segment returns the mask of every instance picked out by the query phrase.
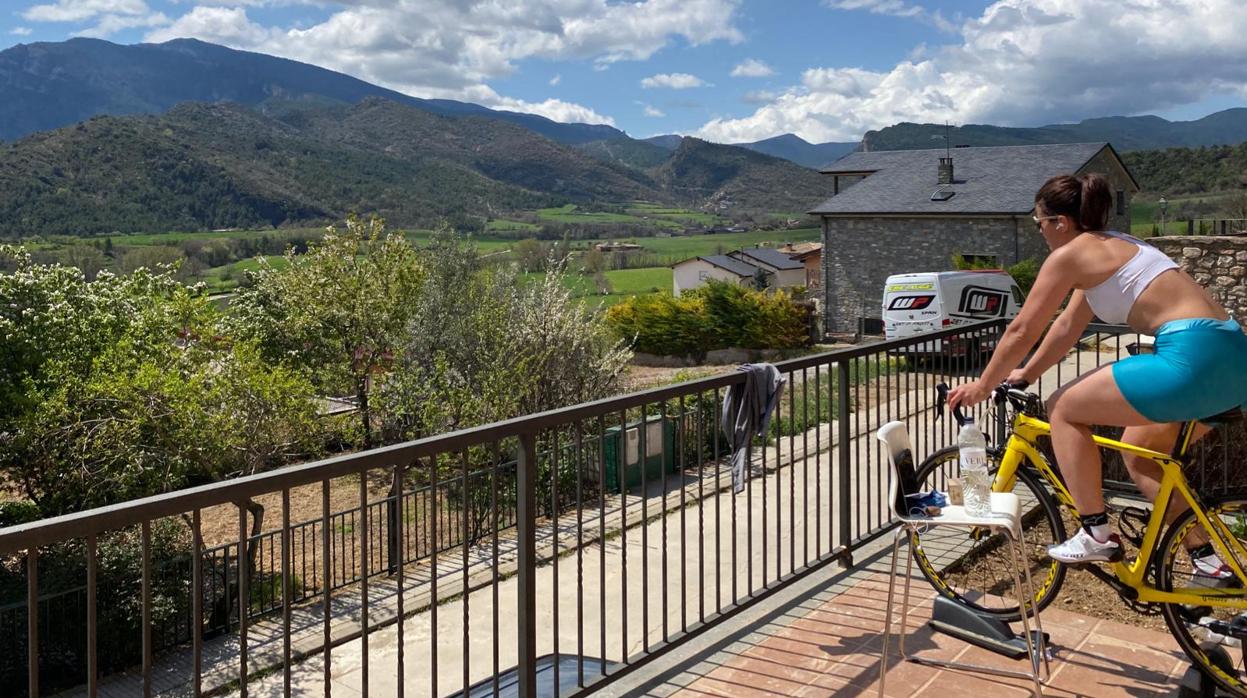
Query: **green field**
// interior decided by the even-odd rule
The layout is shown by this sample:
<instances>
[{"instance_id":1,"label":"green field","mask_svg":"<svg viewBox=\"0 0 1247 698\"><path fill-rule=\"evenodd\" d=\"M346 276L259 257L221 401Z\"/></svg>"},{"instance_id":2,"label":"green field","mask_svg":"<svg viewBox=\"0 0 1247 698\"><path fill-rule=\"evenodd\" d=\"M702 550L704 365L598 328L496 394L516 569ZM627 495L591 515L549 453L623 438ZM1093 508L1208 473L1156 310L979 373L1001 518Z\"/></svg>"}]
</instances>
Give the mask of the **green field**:
<instances>
[{"instance_id":1,"label":"green field","mask_svg":"<svg viewBox=\"0 0 1247 698\"><path fill-rule=\"evenodd\" d=\"M1187 224L1185 220L1181 221L1175 219L1176 209L1185 204L1219 204L1229 197L1234 196L1235 192L1216 192L1166 197L1168 206L1164 233L1171 235L1185 235L1187 231ZM1131 203L1131 234L1141 237L1149 237L1159 226L1159 205L1157 200L1136 198Z\"/></svg>"},{"instance_id":2,"label":"green field","mask_svg":"<svg viewBox=\"0 0 1247 698\"><path fill-rule=\"evenodd\" d=\"M587 212L579 211L577 206L573 204L569 204L556 208L544 208L537 211L538 216L544 220L563 223L639 223L643 221L637 217L625 214L620 214L601 212Z\"/></svg>"},{"instance_id":3,"label":"green field","mask_svg":"<svg viewBox=\"0 0 1247 698\"><path fill-rule=\"evenodd\" d=\"M245 272L258 270L260 266L259 257L239 261L225 266L212 268L204 273L202 279L207 285L209 293L213 294L225 292L234 289L245 278ZM263 257L268 260L271 266L278 269L284 268L288 264L284 256L276 255Z\"/></svg>"},{"instance_id":4,"label":"green field","mask_svg":"<svg viewBox=\"0 0 1247 698\"><path fill-rule=\"evenodd\" d=\"M486 222L485 229L487 232L492 231L517 231L534 232L540 230L540 226L536 224L526 222L503 219L491 219Z\"/></svg>"},{"instance_id":5,"label":"green field","mask_svg":"<svg viewBox=\"0 0 1247 698\"><path fill-rule=\"evenodd\" d=\"M568 273L563 280L564 286L571 290L573 297L584 299L588 302L608 307L616 304L630 297L664 291L670 291L672 287L672 270L667 267L651 267L635 269L613 270L603 273L610 286L610 293L600 293L592 276L576 273ZM545 273L530 273L522 275L527 281L538 282L545 277Z\"/></svg>"},{"instance_id":6,"label":"green field","mask_svg":"<svg viewBox=\"0 0 1247 698\"><path fill-rule=\"evenodd\" d=\"M672 208L650 203L640 202L634 202L628 206L627 211L631 215L643 218L649 218L666 222L681 223L686 225L709 226L720 223L721 219L716 215L679 208Z\"/></svg>"},{"instance_id":7,"label":"green field","mask_svg":"<svg viewBox=\"0 0 1247 698\"><path fill-rule=\"evenodd\" d=\"M325 228L292 228L290 229L244 230L193 232L142 233L110 236L114 244L132 246L167 245L175 246L189 240L236 239L254 239L266 236L282 236L300 234L321 235Z\"/></svg>"},{"instance_id":8,"label":"green field","mask_svg":"<svg viewBox=\"0 0 1247 698\"><path fill-rule=\"evenodd\" d=\"M616 241L639 244L648 252L672 259L676 261L692 257L716 254L766 243L777 245L786 242L799 242L820 241L822 232L816 228L771 231L759 231L666 237L620 238Z\"/></svg>"},{"instance_id":9,"label":"green field","mask_svg":"<svg viewBox=\"0 0 1247 698\"><path fill-rule=\"evenodd\" d=\"M592 277L575 274L568 275L567 283L577 296L609 306L636 295L672 289L672 271L669 265L686 258L723 253L740 248L820 240L820 231L814 227L790 230L616 238L610 240L640 245L642 258L632 262L651 266L603 272L610 286L610 293L601 293ZM711 214L645 202L630 202L623 205L626 214L599 212L581 212L573 205L536 211L541 220L590 223L656 223L672 230L721 224L722 220ZM110 239L118 249L118 260L128 247L163 246L178 247L188 241L232 240L268 238L270 252L275 252L287 237L314 238L324 233L323 227L242 230L113 235ZM508 254L518 241L516 233L539 232L540 225L518 220L496 219L487 222L487 233L468 237L482 255ZM197 280L204 282L211 293L222 293L236 288L247 272L259 268L258 258L250 258L203 270ZM102 244L101 240L61 239L29 240L24 243L29 249L53 252L73 244ZM579 269L581 255L606 238L572 240L570 269ZM405 238L417 245L426 244L434 232L426 229L403 230ZM266 258L276 267L286 263L281 255L269 254ZM546 240L542 244L555 245L556 241Z\"/></svg>"},{"instance_id":10,"label":"green field","mask_svg":"<svg viewBox=\"0 0 1247 698\"><path fill-rule=\"evenodd\" d=\"M673 230L714 225L721 222L720 218L711 214L679 208L673 208L645 202L634 202L627 205L624 213L596 212L581 211L576 205L570 204L555 208L538 209L537 214L542 220L571 224L619 224L656 225Z\"/></svg>"}]
</instances>

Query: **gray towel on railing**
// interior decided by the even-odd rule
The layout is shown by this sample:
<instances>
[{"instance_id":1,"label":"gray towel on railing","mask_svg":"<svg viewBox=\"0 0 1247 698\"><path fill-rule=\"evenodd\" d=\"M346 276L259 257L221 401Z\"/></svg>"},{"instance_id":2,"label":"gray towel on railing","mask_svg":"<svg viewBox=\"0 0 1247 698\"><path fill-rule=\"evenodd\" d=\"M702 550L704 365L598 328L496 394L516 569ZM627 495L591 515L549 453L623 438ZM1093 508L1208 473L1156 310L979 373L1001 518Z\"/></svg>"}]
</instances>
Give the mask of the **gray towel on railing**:
<instances>
[{"instance_id":1,"label":"gray towel on railing","mask_svg":"<svg viewBox=\"0 0 1247 698\"><path fill-rule=\"evenodd\" d=\"M734 491L739 492L743 490L748 474L748 464L749 444L754 436L762 436L767 432L773 409L778 400L786 381L775 366L768 363L742 364L737 370L745 373L745 382L731 386L724 399L721 418L722 431L729 438L732 451L732 474Z\"/></svg>"}]
</instances>

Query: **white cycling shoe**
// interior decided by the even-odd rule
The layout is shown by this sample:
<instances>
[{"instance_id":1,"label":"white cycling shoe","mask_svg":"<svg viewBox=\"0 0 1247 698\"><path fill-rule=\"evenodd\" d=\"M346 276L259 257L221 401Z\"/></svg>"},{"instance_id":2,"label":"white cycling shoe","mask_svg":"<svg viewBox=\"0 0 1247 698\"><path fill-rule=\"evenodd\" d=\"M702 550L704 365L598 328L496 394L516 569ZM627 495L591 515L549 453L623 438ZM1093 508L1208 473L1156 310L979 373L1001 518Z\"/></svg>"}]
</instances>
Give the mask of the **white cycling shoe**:
<instances>
[{"instance_id":1,"label":"white cycling shoe","mask_svg":"<svg viewBox=\"0 0 1247 698\"><path fill-rule=\"evenodd\" d=\"M1105 542L1098 541L1084 529L1080 527L1075 535L1064 542L1057 545L1050 546L1047 551L1049 557L1063 563L1110 562L1120 561L1124 554L1118 534L1112 533Z\"/></svg>"},{"instance_id":2,"label":"white cycling shoe","mask_svg":"<svg viewBox=\"0 0 1247 698\"><path fill-rule=\"evenodd\" d=\"M1191 556L1191 562L1197 576L1215 579L1216 580L1229 579L1234 576L1232 571L1221 559L1215 552L1201 556Z\"/></svg>"}]
</instances>

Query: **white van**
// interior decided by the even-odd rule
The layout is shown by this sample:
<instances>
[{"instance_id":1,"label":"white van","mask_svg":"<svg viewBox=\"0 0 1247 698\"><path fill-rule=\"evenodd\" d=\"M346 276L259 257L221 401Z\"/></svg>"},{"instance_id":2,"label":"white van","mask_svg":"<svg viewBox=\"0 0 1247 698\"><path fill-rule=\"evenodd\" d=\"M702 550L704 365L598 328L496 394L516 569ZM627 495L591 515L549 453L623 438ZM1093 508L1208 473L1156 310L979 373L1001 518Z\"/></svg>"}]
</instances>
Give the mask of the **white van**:
<instances>
[{"instance_id":1,"label":"white van","mask_svg":"<svg viewBox=\"0 0 1247 698\"><path fill-rule=\"evenodd\" d=\"M979 271L954 271L901 274L888 277L884 289L882 311L885 338L889 340L900 339L993 318L1012 318L1017 315L1024 299L1022 292L1009 274L1002 270L983 270ZM977 341L957 338L949 340L946 348L943 340L934 340L920 346L897 350L901 353L943 354L947 350L954 355L978 354L994 349L994 341L989 345Z\"/></svg>"}]
</instances>

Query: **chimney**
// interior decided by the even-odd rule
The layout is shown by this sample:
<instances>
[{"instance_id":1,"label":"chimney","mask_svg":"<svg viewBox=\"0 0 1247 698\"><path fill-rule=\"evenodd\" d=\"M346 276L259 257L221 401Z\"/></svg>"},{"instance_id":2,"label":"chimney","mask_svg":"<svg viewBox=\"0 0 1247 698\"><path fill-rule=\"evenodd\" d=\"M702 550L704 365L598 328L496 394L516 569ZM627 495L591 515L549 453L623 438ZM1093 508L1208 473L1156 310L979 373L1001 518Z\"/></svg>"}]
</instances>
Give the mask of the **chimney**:
<instances>
[{"instance_id":1,"label":"chimney","mask_svg":"<svg viewBox=\"0 0 1247 698\"><path fill-rule=\"evenodd\" d=\"M938 174L938 184L943 185L954 184L953 158L949 157L939 157Z\"/></svg>"}]
</instances>

